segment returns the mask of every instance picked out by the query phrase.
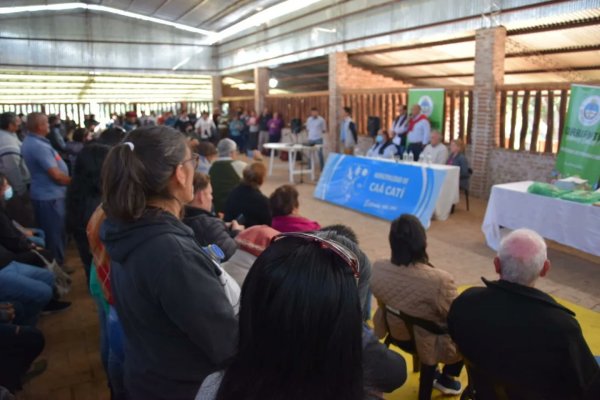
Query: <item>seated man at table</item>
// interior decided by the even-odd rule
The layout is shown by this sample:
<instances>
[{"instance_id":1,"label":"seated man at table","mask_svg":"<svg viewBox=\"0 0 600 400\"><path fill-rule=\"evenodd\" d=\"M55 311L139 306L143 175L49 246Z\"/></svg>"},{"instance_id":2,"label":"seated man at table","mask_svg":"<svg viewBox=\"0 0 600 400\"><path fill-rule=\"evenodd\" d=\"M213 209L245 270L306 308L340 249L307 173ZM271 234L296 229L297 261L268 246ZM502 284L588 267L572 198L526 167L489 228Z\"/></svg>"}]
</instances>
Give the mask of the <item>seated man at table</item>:
<instances>
[{"instance_id":1,"label":"seated man at table","mask_svg":"<svg viewBox=\"0 0 600 400\"><path fill-rule=\"evenodd\" d=\"M446 146L442 143L442 138L440 132L434 129L431 133L430 143L424 149L420 156L419 161L424 162L429 162L433 164L445 164L448 159L448 150Z\"/></svg>"},{"instance_id":2,"label":"seated man at table","mask_svg":"<svg viewBox=\"0 0 600 400\"><path fill-rule=\"evenodd\" d=\"M229 193L242 181L243 171L247 164L242 161L236 160L238 152L236 143L230 139L226 138L219 141L217 148L219 158L213 162L210 168L209 173L213 189L213 199L214 209L216 213L223 213L225 208L225 203Z\"/></svg>"},{"instance_id":3,"label":"seated man at table","mask_svg":"<svg viewBox=\"0 0 600 400\"><path fill-rule=\"evenodd\" d=\"M486 286L469 289L456 298L451 307L448 317L449 332L468 364L472 365L476 393L483 399L497 399L496 392L499 386L505 393L505 399L581 399L599 368L584 338L574 313L558 303L550 296L534 287L539 277L546 277L550 268L546 245L541 236L531 230L519 229L505 237L494 260L495 270L501 276L499 281L483 280Z\"/></svg>"}]
</instances>

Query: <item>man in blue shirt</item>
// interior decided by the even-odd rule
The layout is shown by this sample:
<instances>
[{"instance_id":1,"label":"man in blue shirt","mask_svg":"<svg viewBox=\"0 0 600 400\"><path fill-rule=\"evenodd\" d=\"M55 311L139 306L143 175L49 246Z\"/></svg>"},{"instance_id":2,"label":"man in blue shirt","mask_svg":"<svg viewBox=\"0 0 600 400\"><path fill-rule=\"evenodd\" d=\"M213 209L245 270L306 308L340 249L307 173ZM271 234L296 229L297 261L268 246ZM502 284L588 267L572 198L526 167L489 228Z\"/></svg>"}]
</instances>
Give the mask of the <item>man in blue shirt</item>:
<instances>
[{"instance_id":1,"label":"man in blue shirt","mask_svg":"<svg viewBox=\"0 0 600 400\"><path fill-rule=\"evenodd\" d=\"M49 133L49 124L47 116L42 113L30 113L27 117L27 127L28 133L21 148L23 157L31 174L31 184L30 195L34 208L36 219L41 228L45 231L47 247L61 266L64 262L64 250L66 242L65 227L65 207L66 187L71 181L66 164L61 157L53 148L47 137Z\"/></svg>"}]
</instances>

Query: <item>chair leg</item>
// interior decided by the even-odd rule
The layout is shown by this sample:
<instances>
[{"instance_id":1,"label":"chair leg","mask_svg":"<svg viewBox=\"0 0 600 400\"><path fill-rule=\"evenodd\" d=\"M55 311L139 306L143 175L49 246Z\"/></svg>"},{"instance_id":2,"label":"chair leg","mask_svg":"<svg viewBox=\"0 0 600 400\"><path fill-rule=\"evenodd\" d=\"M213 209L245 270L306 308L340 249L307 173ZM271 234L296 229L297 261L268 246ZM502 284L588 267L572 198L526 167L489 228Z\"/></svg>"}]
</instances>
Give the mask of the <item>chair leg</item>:
<instances>
[{"instance_id":1,"label":"chair leg","mask_svg":"<svg viewBox=\"0 0 600 400\"><path fill-rule=\"evenodd\" d=\"M431 396L433 387L433 382L435 375L435 371L438 366L431 366L422 364L421 369L419 381L419 391L418 400L431 400Z\"/></svg>"},{"instance_id":2,"label":"chair leg","mask_svg":"<svg viewBox=\"0 0 600 400\"><path fill-rule=\"evenodd\" d=\"M421 366L420 360L418 356L419 355L414 354L412 355L413 365L413 372L417 373L420 372Z\"/></svg>"},{"instance_id":3,"label":"chair leg","mask_svg":"<svg viewBox=\"0 0 600 400\"><path fill-rule=\"evenodd\" d=\"M465 191L466 201L466 208L468 212L469 210L469 190L465 190L464 193Z\"/></svg>"}]
</instances>

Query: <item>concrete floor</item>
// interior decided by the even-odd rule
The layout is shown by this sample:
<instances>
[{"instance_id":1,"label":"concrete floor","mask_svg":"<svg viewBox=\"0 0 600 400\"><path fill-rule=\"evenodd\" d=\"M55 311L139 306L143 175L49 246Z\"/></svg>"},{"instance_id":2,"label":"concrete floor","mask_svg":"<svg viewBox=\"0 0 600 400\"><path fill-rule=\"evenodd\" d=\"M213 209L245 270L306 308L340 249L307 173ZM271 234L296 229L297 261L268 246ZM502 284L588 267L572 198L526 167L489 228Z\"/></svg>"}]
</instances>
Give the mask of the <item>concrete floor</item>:
<instances>
[{"instance_id":1,"label":"concrete floor","mask_svg":"<svg viewBox=\"0 0 600 400\"><path fill-rule=\"evenodd\" d=\"M74 274L74 288L67 298L74 303L70 309L60 314L42 317L39 326L46 334L46 348L42 355L50 363L46 373L32 381L18 397L22 400L39 400L43 399L62 400L103 400L109 397L98 348L99 338L95 305L86 290L84 273L82 268ZM481 229L486 202L478 199L471 199L471 210L467 212L463 197L452 216L446 221L433 221L428 233L428 250L432 264L453 273L457 285L482 285L480 277L495 278L492 262L495 253L487 247ZM540 280L538 287L556 296L590 309L600 312L600 258L591 256L554 243L549 243L549 257L554 265L548 278ZM300 193L301 214L320 222L322 226L340 223L348 225L354 229L359 237L361 247L372 260L390 257L387 239L389 222L335 206L313 199L314 183L305 183L297 186ZM278 186L287 182L286 164L277 162L273 177L269 177L262 189L267 196ZM67 254L70 265L82 267L72 245Z\"/></svg>"}]
</instances>

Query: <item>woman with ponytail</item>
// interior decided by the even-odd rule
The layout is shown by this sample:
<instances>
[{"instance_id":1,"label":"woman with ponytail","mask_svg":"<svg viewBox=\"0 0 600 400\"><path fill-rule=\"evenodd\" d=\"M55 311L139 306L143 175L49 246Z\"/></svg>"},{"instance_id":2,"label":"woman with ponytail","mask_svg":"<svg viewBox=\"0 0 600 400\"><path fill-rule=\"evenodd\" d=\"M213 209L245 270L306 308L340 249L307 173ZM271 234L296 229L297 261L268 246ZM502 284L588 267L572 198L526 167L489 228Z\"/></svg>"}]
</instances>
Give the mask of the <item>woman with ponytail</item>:
<instances>
[{"instance_id":1,"label":"woman with ponytail","mask_svg":"<svg viewBox=\"0 0 600 400\"><path fill-rule=\"evenodd\" d=\"M168 127L159 126L136 129L125 138L124 143L113 148L105 161L102 173L103 207L107 217L100 231L101 238L111 259L111 282L116 310L125 333L125 385L130 399L180 399L193 398L205 377L217 370L234 354L238 328L233 309L222 286L220 269L195 241L193 231L181 222L183 206L193 199L193 178L199 158L190 151L182 134Z\"/></svg>"},{"instance_id":2,"label":"woman with ponytail","mask_svg":"<svg viewBox=\"0 0 600 400\"><path fill-rule=\"evenodd\" d=\"M457 379L463 367L463 363L448 333L440 334L447 325L447 317L450 306L458 294L452 277L448 272L432 267L427 252L427 239L425 229L414 215L404 214L392 222L389 237L391 252L391 261L385 260L376 262L372 267L371 289L378 302L378 309L374 317L375 334L381 338L389 334L401 348L409 352L418 354L421 362L419 400L430 400L433 386L445 394L461 394L461 384ZM436 334L415 323L413 343L409 329L401 319L386 311L388 307L405 315L419 319L427 325L437 325L440 329ZM438 363L446 363L441 373L437 371Z\"/></svg>"}]
</instances>

